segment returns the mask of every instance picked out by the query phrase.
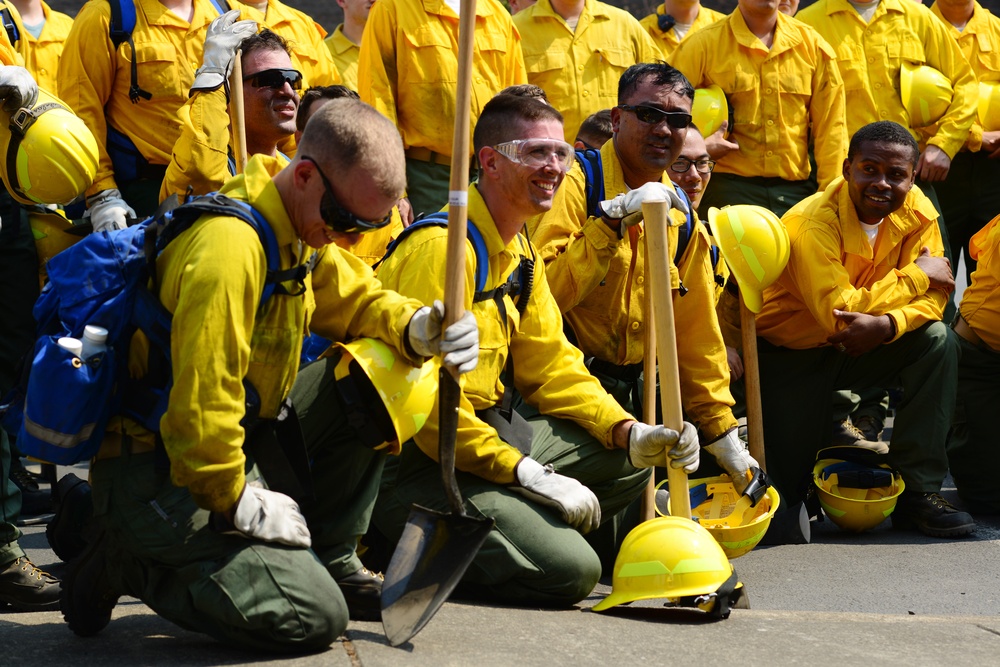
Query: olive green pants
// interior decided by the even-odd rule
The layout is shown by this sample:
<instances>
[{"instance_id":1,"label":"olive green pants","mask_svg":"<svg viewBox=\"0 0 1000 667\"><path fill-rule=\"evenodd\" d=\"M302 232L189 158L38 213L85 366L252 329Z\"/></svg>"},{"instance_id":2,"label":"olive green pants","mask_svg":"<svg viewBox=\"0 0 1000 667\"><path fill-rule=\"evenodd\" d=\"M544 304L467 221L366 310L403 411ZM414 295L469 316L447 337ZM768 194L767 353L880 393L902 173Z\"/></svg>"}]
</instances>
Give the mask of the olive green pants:
<instances>
[{"instance_id":1,"label":"olive green pants","mask_svg":"<svg viewBox=\"0 0 1000 667\"><path fill-rule=\"evenodd\" d=\"M810 180L790 181L775 177L749 177L726 173L715 172L698 209L706 213L710 207L720 208L727 205L742 204L749 204L761 206L770 210L780 217L795 204L816 192L816 183Z\"/></svg>"},{"instance_id":2,"label":"olive green pants","mask_svg":"<svg viewBox=\"0 0 1000 667\"><path fill-rule=\"evenodd\" d=\"M968 256L968 243L973 235L1000 213L1000 190L997 186L1000 181L1000 159L990 159L987 153L960 151L952 161L947 179L935 185L950 244L950 257L956 270L964 248L967 280L971 283L971 275L977 263Z\"/></svg>"}]
</instances>

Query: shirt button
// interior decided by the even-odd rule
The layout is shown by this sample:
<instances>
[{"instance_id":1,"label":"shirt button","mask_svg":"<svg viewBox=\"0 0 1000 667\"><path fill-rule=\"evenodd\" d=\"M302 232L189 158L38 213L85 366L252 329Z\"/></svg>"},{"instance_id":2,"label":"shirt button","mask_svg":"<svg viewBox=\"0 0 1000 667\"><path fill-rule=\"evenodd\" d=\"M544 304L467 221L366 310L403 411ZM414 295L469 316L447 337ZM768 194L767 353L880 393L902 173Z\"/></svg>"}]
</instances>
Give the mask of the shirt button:
<instances>
[{"instance_id":1,"label":"shirt button","mask_svg":"<svg viewBox=\"0 0 1000 667\"><path fill-rule=\"evenodd\" d=\"M880 83L876 83L874 87L877 89L880 89L882 86L882 84Z\"/></svg>"},{"instance_id":2,"label":"shirt button","mask_svg":"<svg viewBox=\"0 0 1000 667\"><path fill-rule=\"evenodd\" d=\"M644 282L644 278L641 274L640 276L638 276L636 280L637 284L642 285Z\"/></svg>"},{"instance_id":3,"label":"shirt button","mask_svg":"<svg viewBox=\"0 0 1000 667\"><path fill-rule=\"evenodd\" d=\"M868 60L869 63L874 63L875 59L874 57L869 57Z\"/></svg>"},{"instance_id":4,"label":"shirt button","mask_svg":"<svg viewBox=\"0 0 1000 667\"><path fill-rule=\"evenodd\" d=\"M633 331L637 331L640 327L640 323L638 322L634 322L631 324L631 328Z\"/></svg>"},{"instance_id":5,"label":"shirt button","mask_svg":"<svg viewBox=\"0 0 1000 667\"><path fill-rule=\"evenodd\" d=\"M584 90L582 94L584 96L582 97L586 97L589 96L589 92L588 90Z\"/></svg>"},{"instance_id":6,"label":"shirt button","mask_svg":"<svg viewBox=\"0 0 1000 667\"><path fill-rule=\"evenodd\" d=\"M578 67L578 71L584 71L585 68L584 65L579 65Z\"/></svg>"},{"instance_id":7,"label":"shirt button","mask_svg":"<svg viewBox=\"0 0 1000 667\"><path fill-rule=\"evenodd\" d=\"M769 119L767 122L768 127L769 126L773 126L774 125L774 121Z\"/></svg>"},{"instance_id":8,"label":"shirt button","mask_svg":"<svg viewBox=\"0 0 1000 667\"><path fill-rule=\"evenodd\" d=\"M766 150L766 155L769 157L773 155L773 151L769 150L767 152Z\"/></svg>"},{"instance_id":9,"label":"shirt button","mask_svg":"<svg viewBox=\"0 0 1000 667\"><path fill-rule=\"evenodd\" d=\"M886 111L885 110L881 110L883 111L880 111L880 116L884 118L888 115Z\"/></svg>"},{"instance_id":10,"label":"shirt button","mask_svg":"<svg viewBox=\"0 0 1000 667\"><path fill-rule=\"evenodd\" d=\"M769 95L772 94L773 90L774 89L768 88L767 88L765 92Z\"/></svg>"}]
</instances>

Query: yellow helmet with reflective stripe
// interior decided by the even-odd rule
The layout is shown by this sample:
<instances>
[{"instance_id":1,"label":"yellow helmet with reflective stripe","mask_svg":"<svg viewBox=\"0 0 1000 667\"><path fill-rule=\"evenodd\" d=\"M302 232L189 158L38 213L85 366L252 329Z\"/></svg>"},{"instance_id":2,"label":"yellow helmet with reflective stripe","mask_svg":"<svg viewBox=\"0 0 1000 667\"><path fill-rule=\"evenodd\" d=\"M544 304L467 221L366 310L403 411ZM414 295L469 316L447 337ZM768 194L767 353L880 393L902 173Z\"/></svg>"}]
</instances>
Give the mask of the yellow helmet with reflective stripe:
<instances>
[{"instance_id":1,"label":"yellow helmet with reflective stripe","mask_svg":"<svg viewBox=\"0 0 1000 667\"><path fill-rule=\"evenodd\" d=\"M813 472L813 482L825 514L839 527L849 531L860 532L876 527L886 519L894 510L898 496L905 490L905 484L899 473L880 461L880 455L860 447L838 447L820 451Z\"/></svg>"},{"instance_id":2,"label":"yellow helmet with reflective stripe","mask_svg":"<svg viewBox=\"0 0 1000 667\"><path fill-rule=\"evenodd\" d=\"M909 116L911 127L924 127L936 123L945 113L952 102L953 90L950 80L938 70L925 65L917 65L910 63L903 63L900 72L900 90L902 103Z\"/></svg>"},{"instance_id":3,"label":"yellow helmet with reflective stripe","mask_svg":"<svg viewBox=\"0 0 1000 667\"><path fill-rule=\"evenodd\" d=\"M984 131L995 131L1000 130L1000 82L979 82L978 120L982 126Z\"/></svg>"},{"instance_id":4,"label":"yellow helmet with reflective stripe","mask_svg":"<svg viewBox=\"0 0 1000 667\"><path fill-rule=\"evenodd\" d=\"M729 117L729 109L726 97L721 87L714 84L705 88L696 89L692 106L692 120L699 130L703 137L708 137L716 132Z\"/></svg>"},{"instance_id":5,"label":"yellow helmet with reflective stripe","mask_svg":"<svg viewBox=\"0 0 1000 667\"><path fill-rule=\"evenodd\" d=\"M748 308L756 314L762 309L762 291L780 276L789 258L790 248L787 232L782 222L771 210L755 205L732 205L720 209L710 208L708 214L709 224L723 256L739 286Z\"/></svg>"}]
</instances>

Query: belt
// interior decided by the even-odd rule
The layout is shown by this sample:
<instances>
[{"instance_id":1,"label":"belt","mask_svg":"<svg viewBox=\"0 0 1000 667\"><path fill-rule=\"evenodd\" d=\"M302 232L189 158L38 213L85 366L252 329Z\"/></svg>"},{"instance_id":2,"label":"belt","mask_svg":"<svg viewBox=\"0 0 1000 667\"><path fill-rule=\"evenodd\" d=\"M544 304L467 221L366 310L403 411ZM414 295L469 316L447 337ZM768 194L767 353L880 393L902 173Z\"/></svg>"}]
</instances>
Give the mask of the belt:
<instances>
[{"instance_id":1,"label":"belt","mask_svg":"<svg viewBox=\"0 0 1000 667\"><path fill-rule=\"evenodd\" d=\"M410 147L405 150L405 156L411 159L450 167L451 163L451 158L447 156L422 147Z\"/></svg>"},{"instance_id":2,"label":"belt","mask_svg":"<svg viewBox=\"0 0 1000 667\"><path fill-rule=\"evenodd\" d=\"M960 337L976 347L988 352L998 353L994 349L982 340L980 336L975 331L960 314L953 322L952 327L955 333Z\"/></svg>"},{"instance_id":3,"label":"belt","mask_svg":"<svg viewBox=\"0 0 1000 667\"><path fill-rule=\"evenodd\" d=\"M643 363L639 363L623 365L618 365L596 358L592 358L588 360L586 365L592 374L600 374L624 382L636 382L639 378L643 370Z\"/></svg>"},{"instance_id":4,"label":"belt","mask_svg":"<svg viewBox=\"0 0 1000 667\"><path fill-rule=\"evenodd\" d=\"M116 458L122 456L124 438L120 433L114 432L106 432L100 448L94 460L102 460ZM156 447L155 443L148 442L129 437L129 449L132 454L137 454L153 452Z\"/></svg>"}]
</instances>

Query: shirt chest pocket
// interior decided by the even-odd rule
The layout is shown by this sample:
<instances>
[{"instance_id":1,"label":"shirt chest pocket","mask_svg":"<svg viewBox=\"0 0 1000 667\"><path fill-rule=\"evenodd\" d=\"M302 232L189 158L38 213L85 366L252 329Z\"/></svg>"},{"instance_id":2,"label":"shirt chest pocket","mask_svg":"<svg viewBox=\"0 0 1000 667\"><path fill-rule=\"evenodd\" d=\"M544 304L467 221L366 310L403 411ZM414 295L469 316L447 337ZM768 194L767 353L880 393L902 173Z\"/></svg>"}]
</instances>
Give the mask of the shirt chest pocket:
<instances>
[{"instance_id":1,"label":"shirt chest pocket","mask_svg":"<svg viewBox=\"0 0 1000 667\"><path fill-rule=\"evenodd\" d=\"M997 44L992 43L991 36L987 35L980 35L977 52L974 57L972 65L978 78L982 81L1000 79L1000 49Z\"/></svg>"},{"instance_id":2,"label":"shirt chest pocket","mask_svg":"<svg viewBox=\"0 0 1000 667\"><path fill-rule=\"evenodd\" d=\"M778 92L773 90L762 90L758 75L754 72L735 69L711 74L714 81L725 91L727 98L733 109L733 120L735 124L759 124L761 95L766 94L774 95Z\"/></svg>"},{"instance_id":3,"label":"shirt chest pocket","mask_svg":"<svg viewBox=\"0 0 1000 667\"><path fill-rule=\"evenodd\" d=\"M890 72L896 72L904 62L920 65L925 64L926 57L922 43L914 34L906 32L896 35L893 40L887 43L885 49L887 66Z\"/></svg>"},{"instance_id":4,"label":"shirt chest pocket","mask_svg":"<svg viewBox=\"0 0 1000 667\"><path fill-rule=\"evenodd\" d=\"M843 43L836 48L837 64L845 86L845 91L865 90L863 66L864 60L864 54L858 45L853 43Z\"/></svg>"},{"instance_id":5,"label":"shirt chest pocket","mask_svg":"<svg viewBox=\"0 0 1000 667\"><path fill-rule=\"evenodd\" d=\"M564 51L551 51L531 56L525 56L525 67L528 74L529 80L544 88L551 95L555 89L566 88L560 84L568 60L567 55Z\"/></svg>"},{"instance_id":6,"label":"shirt chest pocket","mask_svg":"<svg viewBox=\"0 0 1000 667\"><path fill-rule=\"evenodd\" d=\"M591 67L598 72L598 92L602 99L610 100L610 106L614 106L615 99L617 101L618 84L620 77L631 65L635 64L635 57L631 51L624 49L602 46L595 51L591 58Z\"/></svg>"},{"instance_id":7,"label":"shirt chest pocket","mask_svg":"<svg viewBox=\"0 0 1000 667\"><path fill-rule=\"evenodd\" d=\"M137 65L138 85L157 99L172 98L187 99L187 94L181 85L177 50L173 45L166 43L139 44L135 48L134 58ZM123 76L130 80L131 63L133 59L132 49L127 45L123 45L119 51L125 61L118 74L119 79Z\"/></svg>"},{"instance_id":8,"label":"shirt chest pocket","mask_svg":"<svg viewBox=\"0 0 1000 667\"><path fill-rule=\"evenodd\" d=\"M414 85L440 83L455 83L457 79L457 56L454 50L451 37L442 25L433 22L424 25L414 31L403 33L406 47L402 52L406 62L401 64L400 69L404 76L400 78L400 85Z\"/></svg>"}]
</instances>

